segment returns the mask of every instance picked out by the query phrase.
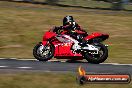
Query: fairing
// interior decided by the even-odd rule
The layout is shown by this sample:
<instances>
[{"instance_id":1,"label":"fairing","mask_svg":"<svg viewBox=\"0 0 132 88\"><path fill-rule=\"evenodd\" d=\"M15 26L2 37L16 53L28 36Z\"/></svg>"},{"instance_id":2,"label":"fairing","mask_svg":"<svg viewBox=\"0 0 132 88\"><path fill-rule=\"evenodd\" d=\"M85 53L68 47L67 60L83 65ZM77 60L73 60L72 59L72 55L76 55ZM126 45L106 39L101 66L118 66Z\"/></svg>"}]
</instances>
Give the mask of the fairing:
<instances>
[{"instance_id":1,"label":"fairing","mask_svg":"<svg viewBox=\"0 0 132 88\"><path fill-rule=\"evenodd\" d=\"M71 59L82 60L83 58L82 54L73 52L74 51L70 48L72 47L74 43L72 41L66 42L67 40L64 39L64 41L62 38L62 42L61 40L60 42L61 38L59 39L57 38L61 36L58 36L56 33L49 31L44 34L42 44L44 45L48 44L46 43L49 42L54 45L55 49L54 57L60 59L58 58L65 59ZM88 40L93 39L98 37L102 37L104 40L108 38L109 36L110 35L99 33L92 33L92 34L85 37L85 40ZM79 32L79 34L82 34L82 32ZM62 33L63 34L65 31L62 32ZM63 38L63 36L61 37Z\"/></svg>"},{"instance_id":2,"label":"fairing","mask_svg":"<svg viewBox=\"0 0 132 88\"><path fill-rule=\"evenodd\" d=\"M43 41L46 41L57 35L57 34L53 32L49 32L49 31L45 33L43 37Z\"/></svg>"},{"instance_id":3,"label":"fairing","mask_svg":"<svg viewBox=\"0 0 132 88\"><path fill-rule=\"evenodd\" d=\"M97 32L93 33L92 34L87 36L86 38L85 36L85 40L89 40L97 38L101 38L103 41L107 39L109 36L108 34L104 34Z\"/></svg>"}]
</instances>

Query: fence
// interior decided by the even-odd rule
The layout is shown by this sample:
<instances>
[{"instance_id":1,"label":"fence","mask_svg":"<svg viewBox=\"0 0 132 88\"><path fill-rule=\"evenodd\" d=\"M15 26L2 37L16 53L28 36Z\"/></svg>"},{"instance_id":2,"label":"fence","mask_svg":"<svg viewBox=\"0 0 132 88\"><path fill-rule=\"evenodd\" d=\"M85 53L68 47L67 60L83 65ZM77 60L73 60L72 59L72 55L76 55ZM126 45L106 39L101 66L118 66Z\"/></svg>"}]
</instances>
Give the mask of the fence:
<instances>
[{"instance_id":1,"label":"fence","mask_svg":"<svg viewBox=\"0 0 132 88\"><path fill-rule=\"evenodd\" d=\"M132 8L132 0L100 0L102 1L98 0L6 0L9 1L21 1L28 2L36 4L44 4L57 5L62 6L66 7L64 6L77 7L87 8L94 9L105 9L109 10L107 9L118 10L130 10L131 12Z\"/></svg>"}]
</instances>

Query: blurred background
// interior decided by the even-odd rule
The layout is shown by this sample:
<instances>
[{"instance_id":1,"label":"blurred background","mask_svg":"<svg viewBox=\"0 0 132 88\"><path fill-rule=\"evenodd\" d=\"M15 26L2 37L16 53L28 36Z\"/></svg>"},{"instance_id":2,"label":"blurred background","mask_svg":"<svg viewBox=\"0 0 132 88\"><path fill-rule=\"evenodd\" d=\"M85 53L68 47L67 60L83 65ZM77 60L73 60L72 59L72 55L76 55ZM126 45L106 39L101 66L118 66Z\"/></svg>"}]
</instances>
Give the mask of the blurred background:
<instances>
[{"instance_id":1,"label":"blurred background","mask_svg":"<svg viewBox=\"0 0 132 88\"><path fill-rule=\"evenodd\" d=\"M132 6L132 0L3 0L6 1L17 1L21 2L21 1L33 3L39 4L37 3L47 4L54 5L69 6L83 7L87 8L100 9L105 9L120 10L132 10L131 4Z\"/></svg>"},{"instance_id":2,"label":"blurred background","mask_svg":"<svg viewBox=\"0 0 132 88\"><path fill-rule=\"evenodd\" d=\"M110 35L109 39L104 42L104 43L109 45L108 50L109 48L109 58L103 63L113 63L128 64L132 64L132 0L0 0L0 58L4 58L31 59L35 59L32 54L32 50L37 43L41 41L44 33L54 26L61 26L62 24L63 17L67 15L72 15L77 23L82 26L82 28L88 32L88 34L95 32L107 33ZM42 72L38 71L33 73L29 71L29 69L25 70L29 73L24 73L20 71L19 74L17 74L9 69L5 68L9 74L5 74L1 67L0 74L0 88L70 88L104 88L102 87L111 88L132 88L132 83L128 84L113 84L115 85L109 84L90 84L82 86L79 85L75 82L76 76L75 74L67 73L63 73L47 72ZM39 64L35 61L32 63L36 63L36 69ZM119 70L124 69L121 65ZM14 65L14 63L10 63L8 64ZM45 67L43 66L42 68L47 68L47 66ZM113 69L107 69L111 71ZM46 64L41 62L40 62L42 64ZM98 68L93 65L93 67ZM11 67L14 69L16 67Z\"/></svg>"}]
</instances>

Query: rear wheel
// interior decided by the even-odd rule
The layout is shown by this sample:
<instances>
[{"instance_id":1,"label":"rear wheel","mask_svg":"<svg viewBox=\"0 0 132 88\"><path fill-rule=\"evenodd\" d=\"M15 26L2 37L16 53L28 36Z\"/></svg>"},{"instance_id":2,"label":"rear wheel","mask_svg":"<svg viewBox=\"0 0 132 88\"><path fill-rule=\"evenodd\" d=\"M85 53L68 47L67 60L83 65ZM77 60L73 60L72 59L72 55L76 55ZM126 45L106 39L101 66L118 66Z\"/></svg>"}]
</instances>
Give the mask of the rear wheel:
<instances>
[{"instance_id":1,"label":"rear wheel","mask_svg":"<svg viewBox=\"0 0 132 88\"><path fill-rule=\"evenodd\" d=\"M93 54L89 52L85 53L85 55L84 55L86 59L88 62L96 64L104 62L107 58L108 56L108 50L106 46L100 43L97 43L93 45L97 47L95 48L98 48L99 49L98 54Z\"/></svg>"},{"instance_id":2,"label":"rear wheel","mask_svg":"<svg viewBox=\"0 0 132 88\"><path fill-rule=\"evenodd\" d=\"M47 44L49 45L44 46L40 43L36 45L33 50L33 54L36 59L40 61L47 61L51 59L54 55L54 46L51 44Z\"/></svg>"}]
</instances>

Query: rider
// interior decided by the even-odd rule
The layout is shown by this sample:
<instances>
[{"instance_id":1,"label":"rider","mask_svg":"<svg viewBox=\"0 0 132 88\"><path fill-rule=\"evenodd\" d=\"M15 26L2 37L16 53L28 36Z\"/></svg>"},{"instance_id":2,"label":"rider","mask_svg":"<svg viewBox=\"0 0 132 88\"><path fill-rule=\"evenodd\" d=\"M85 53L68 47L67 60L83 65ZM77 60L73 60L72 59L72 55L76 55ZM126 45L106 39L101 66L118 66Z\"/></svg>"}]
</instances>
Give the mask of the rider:
<instances>
[{"instance_id":1,"label":"rider","mask_svg":"<svg viewBox=\"0 0 132 88\"><path fill-rule=\"evenodd\" d=\"M67 33L72 37L76 39L80 42L82 42L79 44L83 44L84 42L84 40L80 37L82 36L77 36L75 32L72 30L80 30L86 33L82 35L85 36L87 35L87 32L86 31L81 29L81 28L74 20L72 16L65 16L63 19L63 26L58 27L58 29L63 29L69 31Z\"/></svg>"}]
</instances>

